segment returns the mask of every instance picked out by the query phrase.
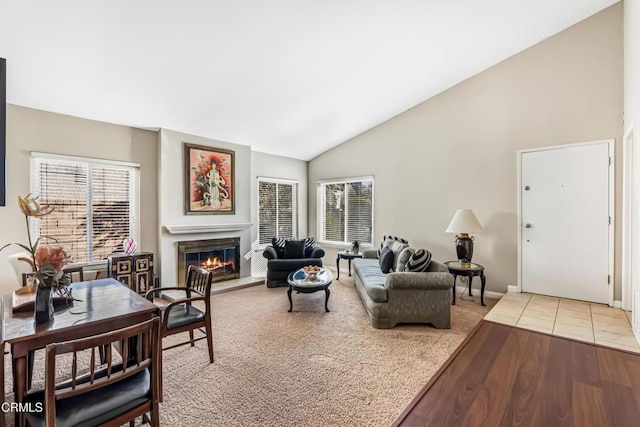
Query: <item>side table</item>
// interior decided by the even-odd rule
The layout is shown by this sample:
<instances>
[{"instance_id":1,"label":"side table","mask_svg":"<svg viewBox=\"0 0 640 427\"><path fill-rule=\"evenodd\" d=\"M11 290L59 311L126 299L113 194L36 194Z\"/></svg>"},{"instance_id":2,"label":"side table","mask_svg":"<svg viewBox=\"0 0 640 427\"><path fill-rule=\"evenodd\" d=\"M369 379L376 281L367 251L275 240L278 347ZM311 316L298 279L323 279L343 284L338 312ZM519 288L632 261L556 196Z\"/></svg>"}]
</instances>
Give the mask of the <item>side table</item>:
<instances>
[{"instance_id":1,"label":"side table","mask_svg":"<svg viewBox=\"0 0 640 427\"><path fill-rule=\"evenodd\" d=\"M480 276L481 282L481 291L480 298L482 306L485 306L484 299L484 293L486 282L486 278L484 274L484 268L482 265L471 263L469 267L464 267L460 265L459 261L449 261L444 263L448 268L450 273L454 276L453 297L452 305L455 305L456 299L456 285L457 276L468 277L468 288L469 296L472 296L472 281L474 276Z\"/></svg>"},{"instance_id":2,"label":"side table","mask_svg":"<svg viewBox=\"0 0 640 427\"><path fill-rule=\"evenodd\" d=\"M337 263L337 279L335 280L339 280L340 273L340 269L339 265L340 263L340 259L347 259L348 261L348 266L349 276L351 276L351 260L357 258L363 258L363 257L362 253L358 253L343 251L338 251L337 254L336 265Z\"/></svg>"}]
</instances>

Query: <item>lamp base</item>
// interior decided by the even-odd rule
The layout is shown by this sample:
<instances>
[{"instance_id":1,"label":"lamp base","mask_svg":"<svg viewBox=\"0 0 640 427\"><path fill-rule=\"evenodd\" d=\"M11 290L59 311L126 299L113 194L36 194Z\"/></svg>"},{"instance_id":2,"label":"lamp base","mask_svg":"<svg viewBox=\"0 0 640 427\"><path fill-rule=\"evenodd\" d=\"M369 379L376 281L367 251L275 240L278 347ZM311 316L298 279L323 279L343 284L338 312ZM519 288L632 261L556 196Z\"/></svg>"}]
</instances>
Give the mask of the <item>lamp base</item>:
<instances>
[{"instance_id":1,"label":"lamp base","mask_svg":"<svg viewBox=\"0 0 640 427\"><path fill-rule=\"evenodd\" d=\"M473 253L473 237L471 237L466 233L461 233L460 235L456 235L456 251L459 263L461 267L466 268L471 268L471 261Z\"/></svg>"}]
</instances>

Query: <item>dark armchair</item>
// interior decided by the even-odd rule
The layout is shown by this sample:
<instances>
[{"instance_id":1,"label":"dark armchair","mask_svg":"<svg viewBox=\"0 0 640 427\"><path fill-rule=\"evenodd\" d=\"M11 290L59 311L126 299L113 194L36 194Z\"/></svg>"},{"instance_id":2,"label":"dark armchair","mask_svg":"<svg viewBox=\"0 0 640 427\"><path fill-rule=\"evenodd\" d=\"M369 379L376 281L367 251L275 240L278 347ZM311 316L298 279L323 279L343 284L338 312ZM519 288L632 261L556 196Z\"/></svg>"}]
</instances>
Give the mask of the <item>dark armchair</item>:
<instances>
[{"instance_id":1,"label":"dark armchair","mask_svg":"<svg viewBox=\"0 0 640 427\"><path fill-rule=\"evenodd\" d=\"M267 287L288 286L287 278L290 273L307 265L312 265L322 267L322 258L325 253L323 249L315 243L315 239L311 238L299 240L272 239L272 245L266 247L263 252L263 256L268 260L267 265Z\"/></svg>"}]
</instances>

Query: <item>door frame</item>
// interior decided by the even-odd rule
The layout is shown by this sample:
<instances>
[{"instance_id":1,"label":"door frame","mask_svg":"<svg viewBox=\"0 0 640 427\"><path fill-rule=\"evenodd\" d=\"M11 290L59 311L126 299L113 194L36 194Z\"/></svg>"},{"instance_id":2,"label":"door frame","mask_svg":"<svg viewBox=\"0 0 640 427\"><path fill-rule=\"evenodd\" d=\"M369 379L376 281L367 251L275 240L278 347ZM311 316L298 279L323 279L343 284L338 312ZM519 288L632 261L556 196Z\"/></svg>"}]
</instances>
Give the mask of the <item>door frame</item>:
<instances>
[{"instance_id":1,"label":"door frame","mask_svg":"<svg viewBox=\"0 0 640 427\"><path fill-rule=\"evenodd\" d=\"M634 124L632 123L625 133L623 139L623 184L622 207L622 286L621 304L622 309L629 311L632 309L632 282L633 274L632 249L634 244L640 244L640 242L633 242L633 229L638 226L637 222L633 220L633 190L638 191L638 183L633 181L634 171L637 167L634 163L636 153Z\"/></svg>"},{"instance_id":2,"label":"door frame","mask_svg":"<svg viewBox=\"0 0 640 427\"><path fill-rule=\"evenodd\" d=\"M600 144L606 143L607 145L610 162L609 173L609 216L610 220L608 244L609 244L608 252L609 256L608 269L608 274L610 278L609 285L609 306L613 306L614 302L614 289L615 285L614 269L615 271L614 256L615 218L615 195L614 180L615 174L614 139L606 139L579 143L575 143L517 150L517 196L518 226L517 241L518 249L517 272L517 283L515 291L521 294L522 290L522 244L523 240L522 235L523 230L522 223L522 158L524 154L534 152L561 149Z\"/></svg>"}]
</instances>

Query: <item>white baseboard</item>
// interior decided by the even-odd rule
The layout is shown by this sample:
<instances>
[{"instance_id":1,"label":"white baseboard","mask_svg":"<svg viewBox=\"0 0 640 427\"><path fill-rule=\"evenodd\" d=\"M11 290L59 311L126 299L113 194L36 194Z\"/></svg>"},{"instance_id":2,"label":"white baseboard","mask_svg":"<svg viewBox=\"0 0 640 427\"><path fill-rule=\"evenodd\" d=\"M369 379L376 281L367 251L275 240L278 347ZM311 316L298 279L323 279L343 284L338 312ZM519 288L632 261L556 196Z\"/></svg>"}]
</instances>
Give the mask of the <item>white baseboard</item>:
<instances>
[{"instance_id":1,"label":"white baseboard","mask_svg":"<svg viewBox=\"0 0 640 427\"><path fill-rule=\"evenodd\" d=\"M508 285L508 292L513 293L520 293L518 286L514 285Z\"/></svg>"},{"instance_id":2,"label":"white baseboard","mask_svg":"<svg viewBox=\"0 0 640 427\"><path fill-rule=\"evenodd\" d=\"M622 302L618 300L614 300L613 305L614 308L622 308Z\"/></svg>"},{"instance_id":3,"label":"white baseboard","mask_svg":"<svg viewBox=\"0 0 640 427\"><path fill-rule=\"evenodd\" d=\"M501 292L489 291L485 290L484 295L486 297L495 298L500 299L506 294ZM456 286L456 293L458 294L464 292L468 293L468 286ZM474 296L480 296L480 289L474 288L472 288L472 292Z\"/></svg>"}]
</instances>

